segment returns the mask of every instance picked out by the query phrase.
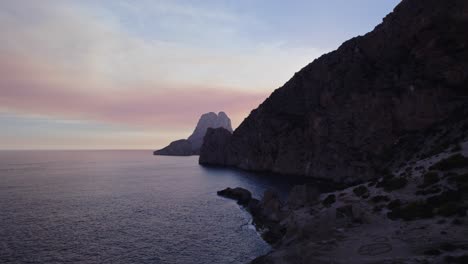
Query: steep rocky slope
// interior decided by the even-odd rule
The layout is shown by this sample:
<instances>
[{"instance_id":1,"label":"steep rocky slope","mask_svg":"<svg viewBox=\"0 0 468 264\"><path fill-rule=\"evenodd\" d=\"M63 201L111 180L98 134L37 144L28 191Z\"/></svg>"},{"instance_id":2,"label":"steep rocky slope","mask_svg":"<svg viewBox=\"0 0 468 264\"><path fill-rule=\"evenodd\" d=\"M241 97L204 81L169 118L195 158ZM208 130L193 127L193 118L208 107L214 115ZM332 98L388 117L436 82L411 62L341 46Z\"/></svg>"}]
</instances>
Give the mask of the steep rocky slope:
<instances>
[{"instance_id":1,"label":"steep rocky slope","mask_svg":"<svg viewBox=\"0 0 468 264\"><path fill-rule=\"evenodd\" d=\"M197 155L200 153L200 149L202 145L205 134L208 128L223 128L232 133L231 121L227 115L223 112L220 112L217 114L213 112L208 112L210 113L203 114L200 118L193 133L187 139L183 139L175 141L171 143L166 147L162 149L154 151L154 155L161 155L182 156Z\"/></svg>"},{"instance_id":2,"label":"steep rocky slope","mask_svg":"<svg viewBox=\"0 0 468 264\"><path fill-rule=\"evenodd\" d=\"M286 201L280 201L272 190L267 190L261 199L251 196L248 190L227 188L217 194L230 198L234 198L252 214L252 221L267 242L272 243L273 251L254 260L254 264L279 263L283 264L336 263L374 264L382 263L468 263L468 118L463 120L445 122L434 128L423 140L418 142L422 147L403 162L398 161L390 171L379 174L377 178L346 188L340 188L331 192L320 193L316 184L311 184L296 186L292 189Z\"/></svg>"},{"instance_id":3,"label":"steep rocky slope","mask_svg":"<svg viewBox=\"0 0 468 264\"><path fill-rule=\"evenodd\" d=\"M252 262L257 264L268 263L292 263L296 264L321 263L354 263L358 264L397 263L468 263L468 133L459 143L424 158L412 157L407 164L397 168L391 173L370 181L338 191L322 194L316 199L304 199L311 191L306 189L314 186L299 186L294 188L287 202L276 208L275 214L270 213L266 216L274 230L282 230L281 238L273 244L274 250L267 255L258 258ZM273 215L283 216L274 222ZM253 219L257 219L253 210Z\"/></svg>"},{"instance_id":4,"label":"steep rocky slope","mask_svg":"<svg viewBox=\"0 0 468 264\"><path fill-rule=\"evenodd\" d=\"M350 183L373 178L394 162L396 156L410 156L418 149L409 147L412 140L432 129L435 125L448 119L468 105L468 0L441 1L437 0L403 0L372 32L345 42L339 49L317 59L294 75L284 86L274 91L231 135L224 133L210 133L217 138L206 137L205 144L216 151L216 155L202 149L200 163L232 166L255 171L268 171L289 175L299 175ZM222 147L215 147L216 142L222 142ZM400 146L407 146L403 149L396 149Z\"/></svg>"}]
</instances>

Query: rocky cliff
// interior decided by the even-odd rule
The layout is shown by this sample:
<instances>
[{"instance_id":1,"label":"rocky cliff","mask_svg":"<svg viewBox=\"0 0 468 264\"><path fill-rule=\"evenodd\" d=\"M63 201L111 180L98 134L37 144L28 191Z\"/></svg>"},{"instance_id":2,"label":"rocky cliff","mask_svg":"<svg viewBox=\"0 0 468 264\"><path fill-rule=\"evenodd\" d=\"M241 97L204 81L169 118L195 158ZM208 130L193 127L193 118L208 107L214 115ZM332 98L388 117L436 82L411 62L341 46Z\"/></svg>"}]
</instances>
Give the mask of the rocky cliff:
<instances>
[{"instance_id":1,"label":"rocky cliff","mask_svg":"<svg viewBox=\"0 0 468 264\"><path fill-rule=\"evenodd\" d=\"M231 121L227 115L223 112L220 112L217 114L213 112L208 112L210 113L203 114L200 118L193 133L187 139L183 139L175 141L171 143L166 147L162 149L154 151L154 155L186 156L193 155L197 155L200 153L200 149L202 145L205 134L208 128L221 128L225 129L230 133L232 133Z\"/></svg>"},{"instance_id":2,"label":"rocky cliff","mask_svg":"<svg viewBox=\"0 0 468 264\"><path fill-rule=\"evenodd\" d=\"M284 174L329 179L347 183L374 178L379 171L384 169L395 156L411 154L409 148L402 151L395 148L408 140L415 139L414 135L421 135L468 105L468 0L441 1L437 0L403 0L372 32L352 39L344 43L336 50L317 59L298 72L282 87L276 90L256 109L250 114L231 136L225 133L211 133L215 138L205 138L205 145L208 149L201 149L200 163L232 166L255 171L269 171ZM212 154L209 149L215 149L216 155ZM214 147L220 141L222 146Z\"/></svg>"}]
</instances>

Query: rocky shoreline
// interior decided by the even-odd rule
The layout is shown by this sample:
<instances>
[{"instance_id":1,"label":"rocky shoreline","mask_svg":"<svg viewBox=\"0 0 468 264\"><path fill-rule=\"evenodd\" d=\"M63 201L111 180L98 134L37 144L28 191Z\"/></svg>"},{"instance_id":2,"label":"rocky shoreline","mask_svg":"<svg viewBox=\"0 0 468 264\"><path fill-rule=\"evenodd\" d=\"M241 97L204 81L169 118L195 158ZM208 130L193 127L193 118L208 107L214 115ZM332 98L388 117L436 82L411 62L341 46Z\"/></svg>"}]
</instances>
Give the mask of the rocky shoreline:
<instances>
[{"instance_id":1,"label":"rocky shoreline","mask_svg":"<svg viewBox=\"0 0 468 264\"><path fill-rule=\"evenodd\" d=\"M286 182L294 175L301 178L327 180L345 188L320 194L311 184L293 187L285 203L281 203L275 194L268 190L258 201L246 190L237 188L223 190L219 194L236 200L252 214L253 221L266 241L272 244L274 251L256 259L252 263L344 263L349 264L404 263L468 263L468 70L468 0L403 0L373 31L346 41L336 50L320 57L299 71L283 86L277 89L231 133L223 128L207 130L200 153L199 164L235 167L250 171L281 174Z\"/></svg>"},{"instance_id":2,"label":"rocky shoreline","mask_svg":"<svg viewBox=\"0 0 468 264\"><path fill-rule=\"evenodd\" d=\"M266 242L272 245L273 251L252 261L252 263L411 263L468 263L468 141L463 141L455 150L451 148L428 158L415 160L385 176L337 191L325 193L318 193L316 188L306 185L295 186L284 204L273 191L267 190L260 200L254 199L249 191L241 188L219 190L218 195L237 200L252 216L253 222Z\"/></svg>"}]
</instances>

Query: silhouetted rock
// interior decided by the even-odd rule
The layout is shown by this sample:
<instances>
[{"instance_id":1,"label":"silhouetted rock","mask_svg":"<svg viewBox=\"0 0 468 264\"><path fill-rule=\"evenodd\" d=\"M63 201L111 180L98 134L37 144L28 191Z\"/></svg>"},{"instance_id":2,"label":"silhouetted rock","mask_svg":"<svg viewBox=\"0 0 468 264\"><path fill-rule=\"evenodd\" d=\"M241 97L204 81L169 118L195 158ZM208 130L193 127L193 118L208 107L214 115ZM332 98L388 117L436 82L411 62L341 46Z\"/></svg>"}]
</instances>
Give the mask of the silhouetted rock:
<instances>
[{"instance_id":1,"label":"silhouetted rock","mask_svg":"<svg viewBox=\"0 0 468 264\"><path fill-rule=\"evenodd\" d=\"M231 125L231 121L225 113L220 111L218 115L215 113L211 112L209 113L203 114L200 118L194 131L188 139L192 144L192 148L194 152L199 153L201 147L203 143L203 140L208 128L223 128L227 130L231 133L233 132Z\"/></svg>"},{"instance_id":2,"label":"silhouetted rock","mask_svg":"<svg viewBox=\"0 0 468 264\"><path fill-rule=\"evenodd\" d=\"M303 185L297 185L292 188L289 194L287 202L288 206L292 209L296 209L300 208L304 206L310 205L317 202L319 197L319 194L316 188L311 186Z\"/></svg>"},{"instance_id":3,"label":"silhouetted rock","mask_svg":"<svg viewBox=\"0 0 468 264\"><path fill-rule=\"evenodd\" d=\"M192 145L189 141L185 139L181 139L173 142L168 146L160 150L154 151L154 155L159 155L178 156L188 156L193 155L192 146Z\"/></svg>"},{"instance_id":4,"label":"silhouetted rock","mask_svg":"<svg viewBox=\"0 0 468 264\"><path fill-rule=\"evenodd\" d=\"M404 0L371 33L348 40L336 50L317 59L294 75L284 86L276 90L258 108L254 110L234 132L225 149L224 155L216 160L207 159L216 164L232 166L255 171L270 171L283 174L330 179L340 182L356 182L376 177L377 172L396 154L403 156L412 150L396 149L400 142L412 135L426 131L439 122L445 120L468 104L468 42L468 2L464 0L445 1L433 0ZM199 162L204 163L205 155L210 155L209 151L204 151ZM212 149L220 150L212 145Z\"/></svg>"},{"instance_id":5,"label":"silhouetted rock","mask_svg":"<svg viewBox=\"0 0 468 264\"><path fill-rule=\"evenodd\" d=\"M229 145L230 141L232 135L231 132L223 128L218 128L214 129L212 128L208 128L205 138L204 142L200 151L199 163L207 165L210 164L214 165L219 164L224 164L225 160L226 147Z\"/></svg>"},{"instance_id":6,"label":"silhouetted rock","mask_svg":"<svg viewBox=\"0 0 468 264\"><path fill-rule=\"evenodd\" d=\"M183 139L172 142L170 145L160 150L154 151L154 155L186 156L193 155L200 155L200 149L203 143L203 140L208 128L223 128L232 133L231 121L227 115L223 112L219 112L219 115L213 112L209 112L201 116L193 133L192 133L187 140Z\"/></svg>"},{"instance_id":7,"label":"silhouetted rock","mask_svg":"<svg viewBox=\"0 0 468 264\"><path fill-rule=\"evenodd\" d=\"M236 200L240 205L248 205L252 197L250 191L240 187L238 187L233 189L231 188L227 188L223 190L217 192L218 195L232 199Z\"/></svg>"}]
</instances>

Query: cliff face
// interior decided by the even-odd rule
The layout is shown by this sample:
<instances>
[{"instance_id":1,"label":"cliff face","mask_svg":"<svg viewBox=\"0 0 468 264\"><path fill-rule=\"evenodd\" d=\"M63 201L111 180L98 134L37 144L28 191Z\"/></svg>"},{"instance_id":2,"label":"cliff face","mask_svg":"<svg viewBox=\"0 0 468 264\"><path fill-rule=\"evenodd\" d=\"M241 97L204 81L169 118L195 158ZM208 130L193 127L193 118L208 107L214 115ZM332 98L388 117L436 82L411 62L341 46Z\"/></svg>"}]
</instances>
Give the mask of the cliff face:
<instances>
[{"instance_id":1,"label":"cliff face","mask_svg":"<svg viewBox=\"0 0 468 264\"><path fill-rule=\"evenodd\" d=\"M200 153L200 149L203 143L203 139L208 128L223 128L232 133L231 122L229 118L224 112L220 112L217 114L213 112L209 112L201 116L194 131L191 136L187 139L183 139L175 141L171 143L166 147L162 149L154 151L154 155L186 156L194 155L198 155Z\"/></svg>"},{"instance_id":2,"label":"cliff face","mask_svg":"<svg viewBox=\"0 0 468 264\"><path fill-rule=\"evenodd\" d=\"M206 133L204 142L201 148L200 154L199 163L204 164L212 164L210 165L224 164L225 160L220 160L220 158L225 156L224 152L226 148L230 142L231 135L232 132L224 128L208 128Z\"/></svg>"},{"instance_id":3,"label":"cliff face","mask_svg":"<svg viewBox=\"0 0 468 264\"><path fill-rule=\"evenodd\" d=\"M388 153L397 154L395 146L410 135L422 133L436 124L448 118L459 109L468 106L468 0L443 1L435 0L404 0L370 33L347 41L337 50L321 57L305 67L282 87L274 91L269 98L253 111L232 135L213 133L216 137L224 138L205 139L213 150L216 141L224 142L222 154L209 159L211 164L234 166L249 170L264 171L329 179L342 182L352 182L372 178L388 162ZM200 163L204 164L209 151L202 149Z\"/></svg>"}]
</instances>

